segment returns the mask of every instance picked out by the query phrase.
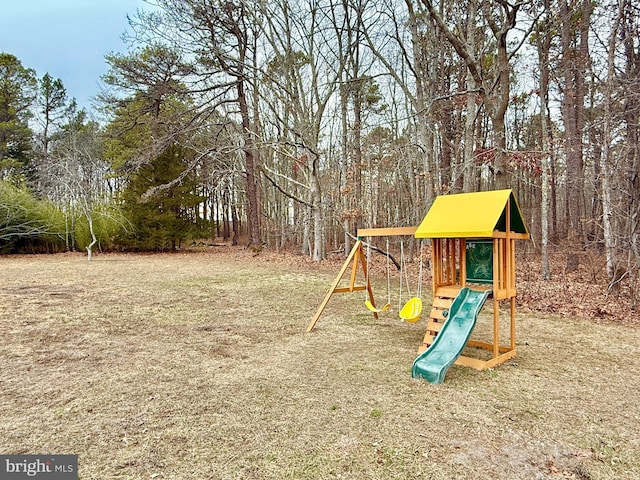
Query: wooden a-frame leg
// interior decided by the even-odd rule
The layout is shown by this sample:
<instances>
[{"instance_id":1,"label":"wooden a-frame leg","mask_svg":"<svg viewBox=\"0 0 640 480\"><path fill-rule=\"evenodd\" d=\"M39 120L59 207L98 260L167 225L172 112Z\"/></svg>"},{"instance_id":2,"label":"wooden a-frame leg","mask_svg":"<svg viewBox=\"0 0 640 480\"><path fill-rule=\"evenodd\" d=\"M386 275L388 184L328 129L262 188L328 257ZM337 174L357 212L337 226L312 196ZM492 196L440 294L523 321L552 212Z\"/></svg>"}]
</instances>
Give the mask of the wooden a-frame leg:
<instances>
[{"instance_id":1,"label":"wooden a-frame leg","mask_svg":"<svg viewBox=\"0 0 640 480\"><path fill-rule=\"evenodd\" d=\"M355 288L355 279L357 271L357 262L361 264L367 283L365 287L368 292L370 301L374 304L373 295L369 280L366 275L366 267L364 255L362 249L362 240L357 240L336 277L306 330L308 332L312 331L329 301L332 295L336 292L339 282L343 277L352 261L354 262L351 275L350 283L348 291L352 292ZM374 312L374 317L377 318L377 313Z\"/></svg>"}]
</instances>

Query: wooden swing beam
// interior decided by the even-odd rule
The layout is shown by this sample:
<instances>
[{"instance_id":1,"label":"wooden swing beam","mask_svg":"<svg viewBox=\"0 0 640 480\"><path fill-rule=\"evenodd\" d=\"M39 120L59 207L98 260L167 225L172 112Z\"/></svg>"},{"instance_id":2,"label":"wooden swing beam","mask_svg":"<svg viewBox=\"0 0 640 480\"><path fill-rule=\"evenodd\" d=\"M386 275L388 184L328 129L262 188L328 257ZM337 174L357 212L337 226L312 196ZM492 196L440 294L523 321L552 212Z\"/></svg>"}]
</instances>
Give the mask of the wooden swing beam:
<instances>
[{"instance_id":1,"label":"wooden swing beam","mask_svg":"<svg viewBox=\"0 0 640 480\"><path fill-rule=\"evenodd\" d=\"M400 236L414 235L417 227L388 227L384 228L379 228L359 229L357 232L357 239L339 272L307 328L307 332L312 331L328 303L331 297L335 293L349 293L366 290L368 294L369 301L375 308L375 303L373 293L367 271L367 266L363 248L363 243L362 238L367 237ZM352 264L349 284L345 287L339 287L340 282L347 271L350 264ZM359 265L366 283L362 285L356 285L357 274ZM373 314L374 318L378 319L378 314L374 310Z\"/></svg>"},{"instance_id":2,"label":"wooden swing beam","mask_svg":"<svg viewBox=\"0 0 640 480\"><path fill-rule=\"evenodd\" d=\"M412 236L415 234L417 227L413 226L414 227L395 227L379 228L359 229L357 232L357 238L370 237L397 236L406 236L410 235Z\"/></svg>"}]
</instances>

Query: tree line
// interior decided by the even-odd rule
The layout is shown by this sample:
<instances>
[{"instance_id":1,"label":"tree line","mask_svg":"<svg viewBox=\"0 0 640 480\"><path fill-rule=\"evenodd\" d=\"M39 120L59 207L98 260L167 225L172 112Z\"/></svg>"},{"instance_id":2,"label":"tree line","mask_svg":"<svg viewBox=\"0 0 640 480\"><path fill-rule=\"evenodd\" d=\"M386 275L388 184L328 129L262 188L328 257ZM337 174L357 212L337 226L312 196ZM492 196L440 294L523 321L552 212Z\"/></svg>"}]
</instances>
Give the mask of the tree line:
<instances>
[{"instance_id":1,"label":"tree line","mask_svg":"<svg viewBox=\"0 0 640 480\"><path fill-rule=\"evenodd\" d=\"M527 219L534 246L541 254L541 276L550 277L549 249L568 248L567 269L576 269L585 250L603 252L611 289L622 282L630 284L634 303L640 296L640 178L640 6L630 0L467 0L455 3L435 0L260 0L158 0L131 18L127 53L107 55L108 70L97 103L106 121L94 122L68 98L62 82L45 74L41 79L8 52L0 56L0 207L4 223L0 235L4 249L37 248L172 249L191 239L216 237L245 242L252 248L295 248L319 261L331 251L348 251L358 227L417 225L437 195L500 188L513 188Z\"/></svg>"}]
</instances>

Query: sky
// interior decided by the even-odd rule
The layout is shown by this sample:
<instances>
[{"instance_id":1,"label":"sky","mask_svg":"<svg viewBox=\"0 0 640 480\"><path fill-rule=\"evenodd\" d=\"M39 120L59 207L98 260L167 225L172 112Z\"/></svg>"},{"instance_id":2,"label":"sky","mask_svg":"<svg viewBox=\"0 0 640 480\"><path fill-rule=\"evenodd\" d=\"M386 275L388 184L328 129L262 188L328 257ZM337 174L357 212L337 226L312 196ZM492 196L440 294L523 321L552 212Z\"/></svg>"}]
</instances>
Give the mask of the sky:
<instances>
[{"instance_id":1,"label":"sky","mask_svg":"<svg viewBox=\"0 0 640 480\"><path fill-rule=\"evenodd\" d=\"M100 92L101 86L100 77L109 70L104 58L110 52L126 53L127 46L120 37L129 27L126 15L134 16L138 9L148 10L149 6L142 0L0 0L0 52L10 53L17 57L24 67L34 69L39 79L47 72L54 78L60 78L65 86L69 97L76 97L79 107L91 110L92 98Z\"/></svg>"}]
</instances>

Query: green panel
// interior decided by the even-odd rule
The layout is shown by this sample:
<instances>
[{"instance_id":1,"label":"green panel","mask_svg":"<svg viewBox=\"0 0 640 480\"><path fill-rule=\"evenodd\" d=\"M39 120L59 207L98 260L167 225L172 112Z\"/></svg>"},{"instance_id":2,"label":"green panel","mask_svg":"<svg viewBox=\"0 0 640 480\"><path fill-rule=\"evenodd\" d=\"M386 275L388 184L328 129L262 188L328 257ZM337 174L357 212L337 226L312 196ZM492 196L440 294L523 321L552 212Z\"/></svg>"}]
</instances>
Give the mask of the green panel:
<instances>
[{"instance_id":1,"label":"green panel","mask_svg":"<svg viewBox=\"0 0 640 480\"><path fill-rule=\"evenodd\" d=\"M528 232L516 200L512 193L509 197L511 215L510 216L511 231L518 233L527 234ZM502 212L498 221L494 228L501 232L506 232L506 207Z\"/></svg>"},{"instance_id":2,"label":"green panel","mask_svg":"<svg viewBox=\"0 0 640 480\"><path fill-rule=\"evenodd\" d=\"M473 283L483 283L493 284L493 240L468 240L466 243L466 268L467 274L466 281Z\"/></svg>"},{"instance_id":3,"label":"green panel","mask_svg":"<svg viewBox=\"0 0 640 480\"><path fill-rule=\"evenodd\" d=\"M515 198L512 194L510 197L510 203L511 217L510 221L511 223L511 230L517 233L528 233L528 231L521 214L519 207Z\"/></svg>"}]
</instances>

